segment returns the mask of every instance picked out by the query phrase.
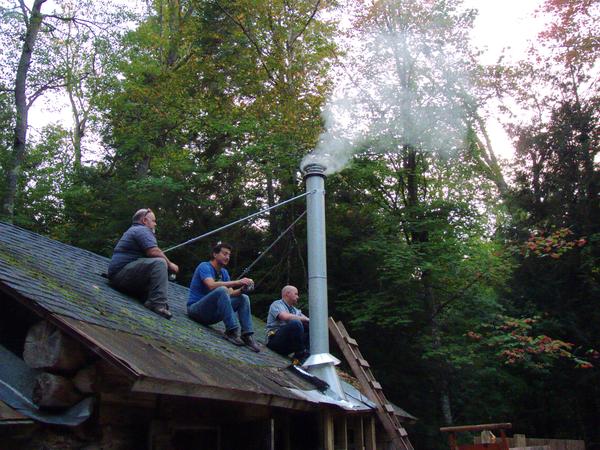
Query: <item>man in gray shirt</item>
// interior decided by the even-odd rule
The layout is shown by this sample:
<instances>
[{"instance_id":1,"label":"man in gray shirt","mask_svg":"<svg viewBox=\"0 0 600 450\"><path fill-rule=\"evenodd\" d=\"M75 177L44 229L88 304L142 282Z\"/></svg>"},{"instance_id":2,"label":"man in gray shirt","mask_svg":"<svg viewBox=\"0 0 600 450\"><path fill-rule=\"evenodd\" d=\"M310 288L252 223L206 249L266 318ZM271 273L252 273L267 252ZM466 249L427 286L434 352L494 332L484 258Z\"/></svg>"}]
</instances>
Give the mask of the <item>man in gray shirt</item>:
<instances>
[{"instance_id":1,"label":"man in gray shirt","mask_svg":"<svg viewBox=\"0 0 600 450\"><path fill-rule=\"evenodd\" d=\"M123 235L115 247L108 269L108 276L111 286L120 291L141 298L145 301L144 306L163 317L170 319L172 315L168 307L167 293L168 289L168 272L178 273L179 269L177 265L171 262L159 248L155 236L155 231L157 222L154 212L148 208L137 210L132 219L133 224Z\"/></svg>"},{"instance_id":2,"label":"man in gray shirt","mask_svg":"<svg viewBox=\"0 0 600 450\"><path fill-rule=\"evenodd\" d=\"M288 285L282 289L282 298L273 302L270 307L267 319L267 347L282 355L286 356L293 352L294 358L302 362L308 358L310 346L309 343L309 318L302 313L301 310L295 307L298 302L299 293L296 287Z\"/></svg>"}]
</instances>

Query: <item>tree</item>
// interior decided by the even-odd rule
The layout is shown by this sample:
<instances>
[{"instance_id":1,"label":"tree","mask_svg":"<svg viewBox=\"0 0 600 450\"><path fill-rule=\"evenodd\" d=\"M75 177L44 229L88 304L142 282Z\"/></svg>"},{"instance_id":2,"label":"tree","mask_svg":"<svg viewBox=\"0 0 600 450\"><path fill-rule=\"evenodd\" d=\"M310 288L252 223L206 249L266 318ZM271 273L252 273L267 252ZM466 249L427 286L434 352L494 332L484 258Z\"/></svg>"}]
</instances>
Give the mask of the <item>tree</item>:
<instances>
[{"instance_id":1,"label":"tree","mask_svg":"<svg viewBox=\"0 0 600 450\"><path fill-rule=\"evenodd\" d=\"M431 358L432 378L439 396L443 422L449 424L453 422L447 373L452 364L441 358L446 338L444 316L438 313L447 297L436 287L448 283L441 280L450 263L445 258L460 258L461 249L466 255L465 242L456 234L462 220L476 213L465 204L442 194L445 189L455 193L449 186L451 177L456 177L463 183L470 183L479 176L477 167L490 149L481 146L476 153L465 143L472 139L474 100L470 91L470 76L474 55L469 47L467 34L474 18L472 11L461 12L458 8L460 2L408 2L402 3L383 1L375 4L358 19L362 35L359 56L351 64L358 68L362 80L352 79L352 87L361 91L362 98L354 101L360 105L357 114L368 130L368 136L355 138L370 155L383 154L382 165L374 177L378 183L364 190L384 196L380 202L386 205L385 219L395 231L383 234L400 240L396 246L389 241L386 246L396 252L385 260L390 266L402 269L392 271L397 278L404 271L404 282L419 293L412 299L423 304L417 308L427 318L421 336ZM448 161L467 166L468 170L454 170ZM475 274L471 273L466 284L477 283ZM390 302L382 299L382 305L389 309ZM495 164L495 160L487 159L487 165ZM377 314L367 316L376 321ZM480 195L472 191L466 196ZM452 223L453 215L459 223ZM496 167L494 174L501 174ZM456 240L443 237L454 236Z\"/></svg>"},{"instance_id":2,"label":"tree","mask_svg":"<svg viewBox=\"0 0 600 450\"><path fill-rule=\"evenodd\" d=\"M31 10L27 7L24 1L20 0L19 5L21 9L24 26L24 33L23 44L14 82L14 91L15 111L16 115L12 156L6 167L6 188L2 208L2 213L7 216L7 220L11 221L14 213L14 204L18 180L25 155L26 148L28 121L28 112L33 102L46 90L50 88L49 84L41 86L31 94L27 96L27 82L33 53L44 18L41 9L46 0L35 0Z\"/></svg>"},{"instance_id":3,"label":"tree","mask_svg":"<svg viewBox=\"0 0 600 450\"><path fill-rule=\"evenodd\" d=\"M30 109L35 101L49 92L65 88L69 95L75 119L74 146L76 167L81 166L81 137L84 132L89 112L83 105L82 84L85 78L91 78L92 67L89 58L86 68L83 62L74 62L74 57L81 57L84 52L92 59L99 55L99 51L89 51L94 47L90 45L90 30L98 31L100 26L94 19L93 4L89 2L74 7L62 2L55 6L55 11L48 13L41 13L45 0L35 0L30 9L24 0L19 0L18 6L3 10L4 26L13 28L18 18L22 35L11 34L23 42L18 55L18 64L13 61L3 61L8 66L15 65L14 74L4 72L6 76L11 78L4 83L13 87L15 111L14 141L11 153L5 164L6 185L3 196L2 213L11 222L15 213L15 203L19 181L27 152L28 118ZM79 36L79 41L74 42L72 31L85 29L89 32ZM112 29L105 31L105 36L112 32L118 24L107 22L101 25ZM78 55L73 55L71 51L76 51ZM8 43L10 48L15 43Z\"/></svg>"}]
</instances>

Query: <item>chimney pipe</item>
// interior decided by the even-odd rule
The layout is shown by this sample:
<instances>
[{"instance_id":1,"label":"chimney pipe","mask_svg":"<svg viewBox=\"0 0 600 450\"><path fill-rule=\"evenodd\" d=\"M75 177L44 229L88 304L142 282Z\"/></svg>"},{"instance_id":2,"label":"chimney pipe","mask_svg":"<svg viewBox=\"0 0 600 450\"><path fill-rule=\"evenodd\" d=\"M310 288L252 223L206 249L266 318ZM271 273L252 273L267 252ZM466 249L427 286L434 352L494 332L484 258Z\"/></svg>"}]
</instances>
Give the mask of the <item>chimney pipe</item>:
<instances>
[{"instance_id":1,"label":"chimney pipe","mask_svg":"<svg viewBox=\"0 0 600 450\"><path fill-rule=\"evenodd\" d=\"M345 400L345 395L342 389L340 380L334 366L339 364L339 360L329 353L328 310L327 287L325 212L324 195L325 167L319 164L310 164L304 167L307 194L307 221L308 287L310 327L310 351L311 355L304 364L311 373L327 382L334 393L338 395L341 400Z\"/></svg>"}]
</instances>

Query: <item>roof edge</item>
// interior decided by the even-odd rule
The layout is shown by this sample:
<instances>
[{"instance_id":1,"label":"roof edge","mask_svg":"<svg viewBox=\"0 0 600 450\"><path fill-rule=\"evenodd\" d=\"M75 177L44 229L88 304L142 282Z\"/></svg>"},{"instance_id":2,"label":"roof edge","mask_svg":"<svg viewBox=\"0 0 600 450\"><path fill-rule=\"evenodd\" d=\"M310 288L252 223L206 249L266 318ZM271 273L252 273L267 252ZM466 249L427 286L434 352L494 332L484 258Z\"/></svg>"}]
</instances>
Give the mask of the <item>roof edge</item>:
<instances>
[{"instance_id":1,"label":"roof edge","mask_svg":"<svg viewBox=\"0 0 600 450\"><path fill-rule=\"evenodd\" d=\"M168 380L143 377L134 382L130 392L146 393L189 397L210 400L217 400L260 405L269 406L302 411L309 411L314 409L318 406L302 399L294 399L273 395L257 393L214 386L203 386L189 383L175 382Z\"/></svg>"}]
</instances>

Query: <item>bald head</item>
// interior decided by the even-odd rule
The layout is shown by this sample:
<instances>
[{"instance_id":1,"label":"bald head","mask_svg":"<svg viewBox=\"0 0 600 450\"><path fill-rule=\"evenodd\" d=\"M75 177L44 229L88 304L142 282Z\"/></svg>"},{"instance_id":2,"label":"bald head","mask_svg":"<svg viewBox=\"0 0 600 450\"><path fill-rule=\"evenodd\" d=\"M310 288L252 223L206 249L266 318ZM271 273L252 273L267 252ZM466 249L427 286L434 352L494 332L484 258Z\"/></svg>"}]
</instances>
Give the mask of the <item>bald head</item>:
<instances>
[{"instance_id":1,"label":"bald head","mask_svg":"<svg viewBox=\"0 0 600 450\"><path fill-rule=\"evenodd\" d=\"M292 306L296 304L298 301L299 294L298 293L298 289L295 287L291 285L286 285L288 286L283 287L281 295L282 295L282 299L288 304Z\"/></svg>"}]
</instances>

